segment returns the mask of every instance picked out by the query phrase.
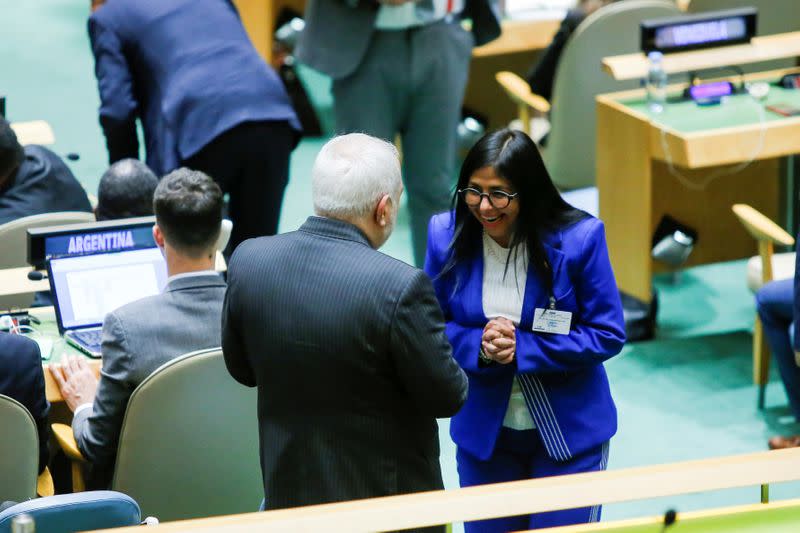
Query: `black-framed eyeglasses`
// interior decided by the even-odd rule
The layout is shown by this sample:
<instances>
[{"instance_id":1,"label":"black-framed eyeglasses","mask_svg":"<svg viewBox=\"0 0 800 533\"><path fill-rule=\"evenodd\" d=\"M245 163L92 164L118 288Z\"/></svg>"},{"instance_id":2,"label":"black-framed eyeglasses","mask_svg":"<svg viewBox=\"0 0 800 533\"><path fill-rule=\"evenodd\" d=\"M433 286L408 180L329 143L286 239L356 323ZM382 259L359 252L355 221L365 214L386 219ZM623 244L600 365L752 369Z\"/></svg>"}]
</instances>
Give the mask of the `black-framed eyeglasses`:
<instances>
[{"instance_id":1,"label":"black-framed eyeglasses","mask_svg":"<svg viewBox=\"0 0 800 533\"><path fill-rule=\"evenodd\" d=\"M483 197L486 197L491 205L497 209L502 209L508 206L512 200L518 196L518 193L510 193L500 190L494 190L487 193L473 188L458 189L458 193L467 205L471 207L476 207L481 204Z\"/></svg>"}]
</instances>

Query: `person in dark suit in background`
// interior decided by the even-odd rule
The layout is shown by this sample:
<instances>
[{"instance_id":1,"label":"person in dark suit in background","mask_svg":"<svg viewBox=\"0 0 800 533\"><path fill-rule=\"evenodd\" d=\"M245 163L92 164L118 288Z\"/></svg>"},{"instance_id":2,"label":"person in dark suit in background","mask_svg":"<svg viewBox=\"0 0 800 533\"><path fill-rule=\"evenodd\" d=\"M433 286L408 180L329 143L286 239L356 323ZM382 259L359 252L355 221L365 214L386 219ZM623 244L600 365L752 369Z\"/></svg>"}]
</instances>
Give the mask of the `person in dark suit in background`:
<instances>
[{"instance_id":1,"label":"person in dark suit in background","mask_svg":"<svg viewBox=\"0 0 800 533\"><path fill-rule=\"evenodd\" d=\"M532 91L550 101L552 97L552 91L555 74L561 54L570 37L584 19L598 9L617 0L581 0L576 8L569 10L550 44L526 75L526 79Z\"/></svg>"},{"instance_id":2,"label":"person in dark suit in background","mask_svg":"<svg viewBox=\"0 0 800 533\"><path fill-rule=\"evenodd\" d=\"M466 396L466 378L453 359L431 282L423 272L377 251L393 231L402 189L398 153L392 144L361 134L352 134L332 139L319 153L312 172L315 213L298 231L244 242L234 253L228 268L229 284L224 306L222 346L227 367L234 379L247 386L258 386L262 468L267 510L443 488L436 417L448 417L458 411Z\"/></svg>"},{"instance_id":3,"label":"person in dark suit in background","mask_svg":"<svg viewBox=\"0 0 800 533\"><path fill-rule=\"evenodd\" d=\"M99 116L106 140L111 163L127 157L139 158L136 118L141 119L148 165L159 177L181 166L202 171L215 179L230 197L229 213L233 226L229 247L230 251L245 238L276 233L284 190L288 180L289 156L297 141L300 127L281 80L253 48L232 2L228 0L117 0L110 2L94 0L88 26L101 102Z\"/></svg>"},{"instance_id":4,"label":"person in dark suit in background","mask_svg":"<svg viewBox=\"0 0 800 533\"><path fill-rule=\"evenodd\" d=\"M92 209L85 191L65 163L54 153L46 148L36 145L21 146L8 121L0 116L0 225L27 216L60 211L82 211L91 212Z\"/></svg>"},{"instance_id":5,"label":"person in dark suit in background","mask_svg":"<svg viewBox=\"0 0 800 533\"><path fill-rule=\"evenodd\" d=\"M447 208L456 154L457 129L473 46L485 44L499 36L500 26L490 0L309 0L305 14L306 25L296 53L299 60L333 78L334 111L337 133L363 132L392 142L399 133L402 138L404 181L409 193L408 203L414 259L417 266L422 266L425 255L427 224L431 216ZM463 16L472 20L472 32L464 31L459 19Z\"/></svg>"},{"instance_id":6,"label":"person in dark suit in background","mask_svg":"<svg viewBox=\"0 0 800 533\"><path fill-rule=\"evenodd\" d=\"M220 230L223 203L221 190L213 180L200 172L182 168L164 176L153 197L157 223L153 229L154 240L163 251L169 277L162 293L126 304L107 315L103 324L101 376L99 382L82 356L69 357L60 365L51 365L50 370L68 407L74 412L72 427L77 446L92 467L88 485L92 488L106 488L110 482L116 458L117 445L128 401L135 388L163 364L191 351L218 347L220 343L220 319L226 282L214 271L216 244Z\"/></svg>"},{"instance_id":7,"label":"person in dark suit in background","mask_svg":"<svg viewBox=\"0 0 800 533\"><path fill-rule=\"evenodd\" d=\"M147 165L136 159L127 158L116 162L110 166L102 176L98 186L97 205L95 209L95 214L98 221L148 216L153 215L153 194L159 182L158 177L151 171Z\"/></svg>"},{"instance_id":8,"label":"person in dark suit in background","mask_svg":"<svg viewBox=\"0 0 800 533\"><path fill-rule=\"evenodd\" d=\"M45 394L45 385L40 350L36 342L23 336L0 332L0 394L6 395L20 402L30 413L36 422L39 439L39 473L43 471L47 465L49 457L48 442L49 436L48 415L50 407Z\"/></svg>"}]
</instances>

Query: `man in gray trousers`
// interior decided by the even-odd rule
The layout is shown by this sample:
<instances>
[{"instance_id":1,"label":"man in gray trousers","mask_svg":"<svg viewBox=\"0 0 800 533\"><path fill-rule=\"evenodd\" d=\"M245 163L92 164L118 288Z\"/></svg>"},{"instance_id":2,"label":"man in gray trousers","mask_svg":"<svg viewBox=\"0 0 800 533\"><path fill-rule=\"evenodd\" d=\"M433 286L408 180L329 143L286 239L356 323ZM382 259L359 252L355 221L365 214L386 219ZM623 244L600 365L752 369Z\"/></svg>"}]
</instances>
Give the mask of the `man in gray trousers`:
<instances>
[{"instance_id":1,"label":"man in gray trousers","mask_svg":"<svg viewBox=\"0 0 800 533\"><path fill-rule=\"evenodd\" d=\"M485 44L500 35L499 21L487 0L310 0L305 8L306 28L302 35L297 52L299 60L333 78L334 111L337 133L362 132L393 142L397 133L401 135L405 184L408 190L414 260L421 267L425 258L427 225L431 216L448 208L455 156L456 134L473 45ZM462 16L472 20L472 34L462 28L459 21Z\"/></svg>"},{"instance_id":2,"label":"man in gray trousers","mask_svg":"<svg viewBox=\"0 0 800 533\"><path fill-rule=\"evenodd\" d=\"M223 312L222 343L226 365L233 378L247 386L258 386L258 419L262 469L267 509L272 509L442 489L437 418L455 415L467 396L467 378L452 357L432 283L422 271L376 251L391 234L402 189L399 160L393 144L358 133L333 139L321 149L312 172L315 213L295 232L245 241L234 253L228 269L229 283Z\"/></svg>"},{"instance_id":3,"label":"man in gray trousers","mask_svg":"<svg viewBox=\"0 0 800 533\"><path fill-rule=\"evenodd\" d=\"M108 314L103 324L101 376L99 382L82 357L69 358L59 366L51 365L50 369L69 408L74 411L73 432L78 447L92 467L88 488L105 488L110 482L116 457L117 445L128 401L134 389L161 365L188 352L220 346L220 324L225 282L214 270L217 240L220 232L223 198L220 188L211 178L201 172L180 168L162 178L154 193L155 224L153 231L155 241L164 253L169 277L163 293L129 303Z\"/></svg>"}]
</instances>

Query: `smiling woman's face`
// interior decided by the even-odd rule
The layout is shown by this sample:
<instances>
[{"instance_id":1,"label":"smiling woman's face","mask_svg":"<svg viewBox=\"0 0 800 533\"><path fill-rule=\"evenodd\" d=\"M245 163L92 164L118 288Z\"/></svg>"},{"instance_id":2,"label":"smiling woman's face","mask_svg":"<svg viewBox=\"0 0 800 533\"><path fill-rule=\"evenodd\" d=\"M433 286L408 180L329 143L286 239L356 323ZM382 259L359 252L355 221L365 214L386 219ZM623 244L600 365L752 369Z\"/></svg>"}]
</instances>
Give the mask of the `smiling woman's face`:
<instances>
[{"instance_id":1,"label":"smiling woman's face","mask_svg":"<svg viewBox=\"0 0 800 533\"><path fill-rule=\"evenodd\" d=\"M493 206L485 195L478 206L469 206L470 211L476 218L490 237L503 247L508 247L512 236L514 224L519 214L519 198L513 198L506 207L499 209ZM497 175L493 167L487 166L479 169L472 175L467 186L485 193L490 193L494 191L502 191L512 195L516 193L508 180Z\"/></svg>"}]
</instances>

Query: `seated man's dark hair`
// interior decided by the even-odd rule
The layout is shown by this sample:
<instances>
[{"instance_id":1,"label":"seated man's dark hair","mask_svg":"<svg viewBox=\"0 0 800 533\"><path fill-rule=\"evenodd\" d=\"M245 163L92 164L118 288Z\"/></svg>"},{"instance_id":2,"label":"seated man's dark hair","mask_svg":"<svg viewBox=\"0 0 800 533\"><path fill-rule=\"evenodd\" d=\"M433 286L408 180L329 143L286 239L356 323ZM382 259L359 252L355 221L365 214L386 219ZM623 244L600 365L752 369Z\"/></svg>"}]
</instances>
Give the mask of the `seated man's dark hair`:
<instances>
[{"instance_id":1,"label":"seated man's dark hair","mask_svg":"<svg viewBox=\"0 0 800 533\"><path fill-rule=\"evenodd\" d=\"M18 141L15 133L6 119L0 116L0 185L19 167L24 158L24 150Z\"/></svg>"},{"instance_id":2,"label":"seated man's dark hair","mask_svg":"<svg viewBox=\"0 0 800 533\"><path fill-rule=\"evenodd\" d=\"M141 161L129 158L118 161L110 166L101 178L98 188L98 203L95 211L97 220L110 220L153 215L153 198L154 192L159 182L158 177Z\"/></svg>"},{"instance_id":3,"label":"seated man's dark hair","mask_svg":"<svg viewBox=\"0 0 800 533\"><path fill-rule=\"evenodd\" d=\"M206 174L186 168L180 168L163 177L155 190L153 203L156 220L168 244L182 253L197 259L212 250L219 236L222 217L223 195L218 185Z\"/></svg>"}]
</instances>

